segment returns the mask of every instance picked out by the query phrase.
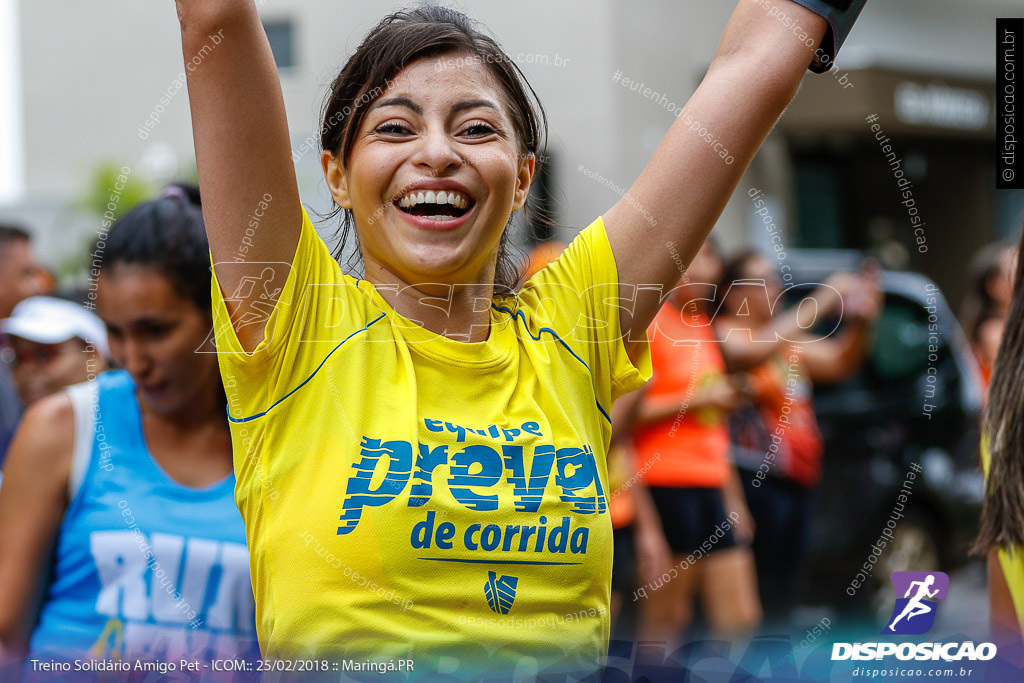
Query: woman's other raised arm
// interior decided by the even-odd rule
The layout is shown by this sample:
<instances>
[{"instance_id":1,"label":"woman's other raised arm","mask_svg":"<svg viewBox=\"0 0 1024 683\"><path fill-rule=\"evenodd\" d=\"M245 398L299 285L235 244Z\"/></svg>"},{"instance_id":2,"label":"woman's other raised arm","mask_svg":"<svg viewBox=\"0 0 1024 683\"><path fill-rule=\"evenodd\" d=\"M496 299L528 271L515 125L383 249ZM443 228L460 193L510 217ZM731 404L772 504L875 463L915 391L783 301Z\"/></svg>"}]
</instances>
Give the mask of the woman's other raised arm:
<instances>
[{"instance_id":1,"label":"woman's other raised arm","mask_svg":"<svg viewBox=\"0 0 1024 683\"><path fill-rule=\"evenodd\" d=\"M242 346L249 352L263 339L267 314L266 294L282 288L298 242L302 219L281 85L271 49L253 0L177 0L204 217L216 273ZM259 286L241 286L254 280Z\"/></svg>"},{"instance_id":2,"label":"woman's other raised arm","mask_svg":"<svg viewBox=\"0 0 1024 683\"><path fill-rule=\"evenodd\" d=\"M621 309L622 329L628 340L637 340L653 319L661 305L656 295L634 297L637 286L660 286L664 295L677 283L680 274L672 253L661 245L675 243L685 264L689 264L719 217L746 168L795 93L827 31L826 18L791 0L741 0L730 18L710 68L629 192L603 216L618 269L622 299L635 302L634 310ZM826 0L801 0L820 4ZM864 3L858 0L856 12Z\"/></svg>"}]
</instances>

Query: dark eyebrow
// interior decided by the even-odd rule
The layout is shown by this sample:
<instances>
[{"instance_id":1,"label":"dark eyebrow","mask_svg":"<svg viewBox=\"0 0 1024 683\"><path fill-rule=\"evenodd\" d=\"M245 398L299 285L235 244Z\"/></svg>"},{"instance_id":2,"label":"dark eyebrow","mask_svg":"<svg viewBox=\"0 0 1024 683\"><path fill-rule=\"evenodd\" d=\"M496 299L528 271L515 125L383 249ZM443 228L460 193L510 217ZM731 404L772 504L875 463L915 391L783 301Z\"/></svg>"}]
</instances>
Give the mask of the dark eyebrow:
<instances>
[{"instance_id":1,"label":"dark eyebrow","mask_svg":"<svg viewBox=\"0 0 1024 683\"><path fill-rule=\"evenodd\" d=\"M163 326L171 324L172 321L162 318L149 315L130 321L127 327L156 326Z\"/></svg>"},{"instance_id":2,"label":"dark eyebrow","mask_svg":"<svg viewBox=\"0 0 1024 683\"><path fill-rule=\"evenodd\" d=\"M478 99L474 100L465 100L452 105L450 112L452 114L458 113L462 111L478 107L487 107L500 112L500 108L490 100Z\"/></svg>"},{"instance_id":3,"label":"dark eyebrow","mask_svg":"<svg viewBox=\"0 0 1024 683\"><path fill-rule=\"evenodd\" d=\"M423 111L421 107L416 104L410 99L406 97L394 97L378 100L371 108L371 110L379 107L390 106L403 106L409 108L417 114L422 115Z\"/></svg>"}]
</instances>

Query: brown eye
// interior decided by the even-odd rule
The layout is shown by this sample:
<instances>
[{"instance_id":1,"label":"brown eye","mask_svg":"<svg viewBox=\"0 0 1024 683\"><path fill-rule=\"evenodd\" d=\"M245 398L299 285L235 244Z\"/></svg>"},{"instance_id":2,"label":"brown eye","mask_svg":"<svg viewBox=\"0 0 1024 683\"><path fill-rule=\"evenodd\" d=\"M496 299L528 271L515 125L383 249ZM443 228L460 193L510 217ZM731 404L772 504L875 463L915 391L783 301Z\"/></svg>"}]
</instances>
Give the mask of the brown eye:
<instances>
[{"instance_id":1,"label":"brown eye","mask_svg":"<svg viewBox=\"0 0 1024 683\"><path fill-rule=\"evenodd\" d=\"M374 132L379 134L390 135L400 135L411 132L405 127L396 123L386 123L376 128Z\"/></svg>"},{"instance_id":2,"label":"brown eye","mask_svg":"<svg viewBox=\"0 0 1024 683\"><path fill-rule=\"evenodd\" d=\"M472 137L481 137L492 134L496 132L491 126L481 123L475 123L464 129L462 134Z\"/></svg>"},{"instance_id":3,"label":"brown eye","mask_svg":"<svg viewBox=\"0 0 1024 683\"><path fill-rule=\"evenodd\" d=\"M144 335L150 338L157 339L166 336L170 331L170 326L163 324L148 324L143 327L142 331Z\"/></svg>"}]
</instances>

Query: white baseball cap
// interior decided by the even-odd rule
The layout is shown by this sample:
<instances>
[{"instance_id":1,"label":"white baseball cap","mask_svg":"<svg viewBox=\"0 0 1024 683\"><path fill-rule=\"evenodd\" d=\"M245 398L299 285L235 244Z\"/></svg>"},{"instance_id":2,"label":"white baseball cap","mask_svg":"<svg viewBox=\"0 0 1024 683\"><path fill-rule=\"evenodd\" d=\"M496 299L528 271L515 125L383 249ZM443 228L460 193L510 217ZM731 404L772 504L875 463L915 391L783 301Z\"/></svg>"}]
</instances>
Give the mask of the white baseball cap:
<instances>
[{"instance_id":1,"label":"white baseball cap","mask_svg":"<svg viewBox=\"0 0 1024 683\"><path fill-rule=\"evenodd\" d=\"M16 336L41 344L55 344L74 338L78 338L94 346L104 358L109 358L106 327L99 317L82 306L67 300L44 296L34 296L22 301L14 308L11 317L0 321L0 331L6 334Z\"/></svg>"}]
</instances>

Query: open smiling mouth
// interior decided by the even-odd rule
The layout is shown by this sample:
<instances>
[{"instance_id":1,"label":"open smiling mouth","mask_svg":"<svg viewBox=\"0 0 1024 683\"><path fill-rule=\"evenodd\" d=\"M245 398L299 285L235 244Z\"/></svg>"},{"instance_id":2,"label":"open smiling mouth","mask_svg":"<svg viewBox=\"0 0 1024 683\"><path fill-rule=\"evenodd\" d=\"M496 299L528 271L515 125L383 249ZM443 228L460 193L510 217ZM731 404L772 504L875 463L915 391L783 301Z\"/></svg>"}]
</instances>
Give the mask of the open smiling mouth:
<instances>
[{"instance_id":1,"label":"open smiling mouth","mask_svg":"<svg viewBox=\"0 0 1024 683\"><path fill-rule=\"evenodd\" d=\"M416 190L408 193L394 202L399 209L407 214L438 221L445 221L454 220L463 216L471 209L475 202L466 195L457 191L450 191Z\"/></svg>"}]
</instances>

